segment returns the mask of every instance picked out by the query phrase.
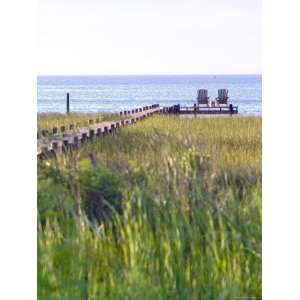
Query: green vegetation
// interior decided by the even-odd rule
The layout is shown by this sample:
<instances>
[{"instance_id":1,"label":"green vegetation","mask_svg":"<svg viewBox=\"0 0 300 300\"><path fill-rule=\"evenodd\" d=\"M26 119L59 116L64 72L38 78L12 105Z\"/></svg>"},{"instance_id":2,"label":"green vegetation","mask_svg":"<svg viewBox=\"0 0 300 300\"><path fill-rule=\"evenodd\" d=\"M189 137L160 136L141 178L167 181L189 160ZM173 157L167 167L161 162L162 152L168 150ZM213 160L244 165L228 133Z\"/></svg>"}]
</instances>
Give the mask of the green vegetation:
<instances>
[{"instance_id":1,"label":"green vegetation","mask_svg":"<svg viewBox=\"0 0 300 300\"><path fill-rule=\"evenodd\" d=\"M120 118L119 114L107 113L96 114L92 113L72 113L68 115L67 114L53 113L41 113L37 115L38 131L39 132L42 130L49 130L51 131L54 126L58 128L61 126L65 126L67 127L72 124L76 127L83 127L90 119L95 121L98 117L100 121L110 121L119 120Z\"/></svg>"},{"instance_id":2,"label":"green vegetation","mask_svg":"<svg viewBox=\"0 0 300 300\"><path fill-rule=\"evenodd\" d=\"M231 299L238 297L261 297L261 119L256 117L182 118L171 116L156 116L132 126L124 128L118 133L87 144L55 159L45 159L38 163L38 299L115 299L202 299L206 300Z\"/></svg>"}]
</instances>

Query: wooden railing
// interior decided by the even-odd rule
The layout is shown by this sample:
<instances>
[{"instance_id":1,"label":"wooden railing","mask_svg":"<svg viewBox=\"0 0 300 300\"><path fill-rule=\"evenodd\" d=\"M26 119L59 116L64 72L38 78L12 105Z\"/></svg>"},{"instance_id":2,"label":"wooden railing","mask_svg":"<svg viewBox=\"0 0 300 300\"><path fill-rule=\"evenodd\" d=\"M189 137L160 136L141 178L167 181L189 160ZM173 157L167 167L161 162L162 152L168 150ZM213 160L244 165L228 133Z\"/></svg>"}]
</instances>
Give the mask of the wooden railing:
<instances>
[{"instance_id":1,"label":"wooden railing","mask_svg":"<svg viewBox=\"0 0 300 300\"><path fill-rule=\"evenodd\" d=\"M123 117L116 121L106 121L100 122L99 118L92 120L91 119L87 121L84 127L76 128L73 123L67 127L65 126L61 126L59 131L57 127L55 127L49 133L49 130L41 130L41 132L37 134L37 154L40 156L44 156L56 152L63 152L72 148L76 148L87 141L96 139L115 132L121 128L135 123L145 119L158 113L162 113L163 109L157 103L152 105L133 109L129 111L122 111L118 114Z\"/></svg>"}]
</instances>

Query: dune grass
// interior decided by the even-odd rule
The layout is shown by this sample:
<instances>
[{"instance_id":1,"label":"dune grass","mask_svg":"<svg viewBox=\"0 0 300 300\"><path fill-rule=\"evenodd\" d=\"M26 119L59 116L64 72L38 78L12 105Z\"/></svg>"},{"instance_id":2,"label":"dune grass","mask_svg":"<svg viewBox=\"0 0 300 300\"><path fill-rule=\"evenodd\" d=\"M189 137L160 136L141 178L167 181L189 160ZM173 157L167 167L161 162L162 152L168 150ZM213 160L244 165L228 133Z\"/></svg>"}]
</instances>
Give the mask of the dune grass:
<instances>
[{"instance_id":1,"label":"dune grass","mask_svg":"<svg viewBox=\"0 0 300 300\"><path fill-rule=\"evenodd\" d=\"M261 297L261 119L257 117L247 117L201 118L185 119L172 116L157 116L123 129L116 134L87 144L77 150L50 160L39 161L38 170L38 299L226 299L236 299L240 297Z\"/></svg>"},{"instance_id":2,"label":"dune grass","mask_svg":"<svg viewBox=\"0 0 300 300\"><path fill-rule=\"evenodd\" d=\"M42 130L50 130L54 127L60 128L60 126L65 126L67 127L72 124L76 127L83 127L90 119L95 121L98 117L100 121L110 121L119 120L120 118L119 113L103 113L99 114L91 113L72 113L68 114L52 113L39 113L37 117L38 131L39 132Z\"/></svg>"}]
</instances>

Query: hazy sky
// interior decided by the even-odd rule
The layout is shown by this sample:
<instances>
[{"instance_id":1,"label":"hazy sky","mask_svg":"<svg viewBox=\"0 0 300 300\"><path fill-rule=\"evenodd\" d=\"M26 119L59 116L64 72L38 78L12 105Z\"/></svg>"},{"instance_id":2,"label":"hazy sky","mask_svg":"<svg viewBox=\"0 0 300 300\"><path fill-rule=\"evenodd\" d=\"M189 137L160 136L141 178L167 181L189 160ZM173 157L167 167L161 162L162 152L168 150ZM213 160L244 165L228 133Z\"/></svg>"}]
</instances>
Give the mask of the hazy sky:
<instances>
[{"instance_id":1,"label":"hazy sky","mask_svg":"<svg viewBox=\"0 0 300 300\"><path fill-rule=\"evenodd\" d=\"M39 0L38 19L38 74L226 74L261 73L261 0Z\"/></svg>"}]
</instances>

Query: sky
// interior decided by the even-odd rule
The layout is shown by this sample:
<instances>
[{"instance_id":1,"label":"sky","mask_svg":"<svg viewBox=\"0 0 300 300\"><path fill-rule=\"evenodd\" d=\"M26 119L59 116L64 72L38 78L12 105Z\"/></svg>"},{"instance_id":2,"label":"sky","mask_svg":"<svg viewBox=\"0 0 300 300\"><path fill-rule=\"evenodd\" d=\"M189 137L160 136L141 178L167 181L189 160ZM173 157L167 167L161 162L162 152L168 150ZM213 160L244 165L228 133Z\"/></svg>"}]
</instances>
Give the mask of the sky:
<instances>
[{"instance_id":1,"label":"sky","mask_svg":"<svg viewBox=\"0 0 300 300\"><path fill-rule=\"evenodd\" d=\"M261 72L261 0L38 0L38 75L81 75L85 74L96 75L165 74L256 74Z\"/></svg>"}]
</instances>

